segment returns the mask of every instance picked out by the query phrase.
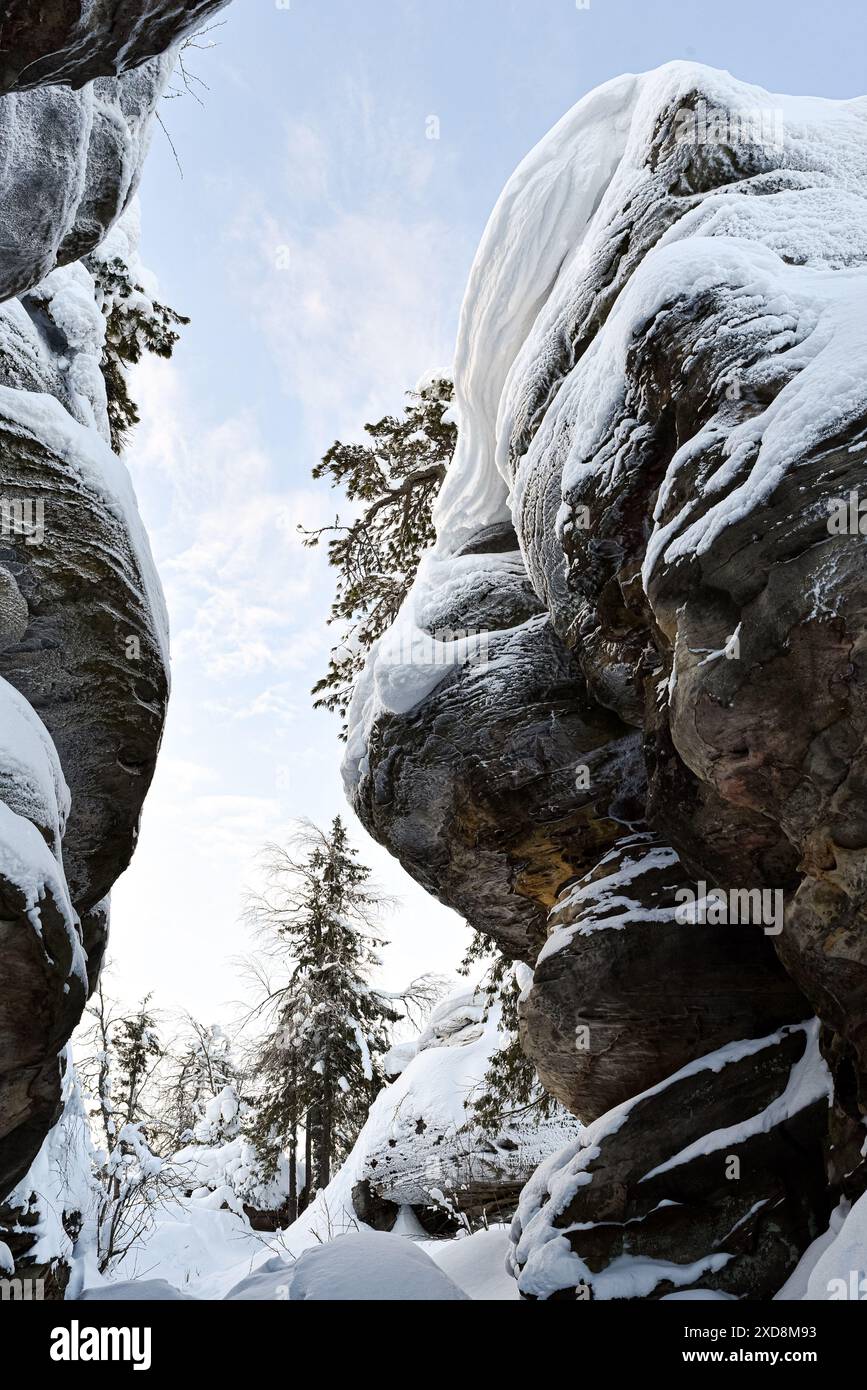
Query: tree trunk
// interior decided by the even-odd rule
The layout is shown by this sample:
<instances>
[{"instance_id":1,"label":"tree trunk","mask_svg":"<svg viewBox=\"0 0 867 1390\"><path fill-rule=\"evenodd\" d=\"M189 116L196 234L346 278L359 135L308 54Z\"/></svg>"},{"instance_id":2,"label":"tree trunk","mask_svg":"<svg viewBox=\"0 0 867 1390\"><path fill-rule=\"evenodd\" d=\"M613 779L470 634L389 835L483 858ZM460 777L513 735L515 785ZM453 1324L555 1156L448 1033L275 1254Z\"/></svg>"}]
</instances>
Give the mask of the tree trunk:
<instances>
[{"instance_id":1,"label":"tree trunk","mask_svg":"<svg viewBox=\"0 0 867 1390\"><path fill-rule=\"evenodd\" d=\"M290 1223L295 1221L299 1213L297 1183L297 1125L293 1123L290 1135L289 1154L289 1193L288 1197L289 1219Z\"/></svg>"},{"instance_id":2,"label":"tree trunk","mask_svg":"<svg viewBox=\"0 0 867 1390\"><path fill-rule=\"evenodd\" d=\"M314 1109L310 1108L307 1113L305 1128L305 1177L300 1206L300 1210L304 1210L309 1206L312 1193L313 1165L312 1157L313 1153L313 1133L316 1122Z\"/></svg>"},{"instance_id":3,"label":"tree trunk","mask_svg":"<svg viewBox=\"0 0 867 1390\"><path fill-rule=\"evenodd\" d=\"M324 1189L330 1181L333 1118L332 1109L332 1086L330 1078L327 1074L323 1077L323 1094L317 1150L317 1188Z\"/></svg>"}]
</instances>

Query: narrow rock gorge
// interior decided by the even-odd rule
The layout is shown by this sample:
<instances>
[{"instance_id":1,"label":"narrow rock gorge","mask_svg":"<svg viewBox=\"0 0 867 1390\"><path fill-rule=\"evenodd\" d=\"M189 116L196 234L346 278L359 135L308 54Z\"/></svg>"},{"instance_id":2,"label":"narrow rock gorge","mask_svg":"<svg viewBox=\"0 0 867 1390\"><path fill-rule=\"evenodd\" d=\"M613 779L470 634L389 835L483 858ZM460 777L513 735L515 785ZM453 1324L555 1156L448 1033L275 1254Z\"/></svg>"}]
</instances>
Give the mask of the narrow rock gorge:
<instances>
[{"instance_id":1,"label":"narrow rock gorge","mask_svg":"<svg viewBox=\"0 0 867 1390\"><path fill-rule=\"evenodd\" d=\"M782 98L695 64L676 62L645 75L619 77L586 96L520 165L494 209L469 279L456 358L458 447L438 503L438 537L395 624L372 652L354 698L344 772L348 796L367 828L417 880L534 975L521 1000L521 1040L543 1083L587 1128L528 1183L513 1228L513 1269L525 1298L660 1298L688 1290L741 1298L773 1298L840 1201L866 1189L867 850L864 541L858 527L838 522L867 472L867 143L867 101Z\"/></svg>"},{"instance_id":2,"label":"narrow rock gorge","mask_svg":"<svg viewBox=\"0 0 867 1390\"><path fill-rule=\"evenodd\" d=\"M446 1001L392 1069L342 1177L360 1223L411 1234L439 1203L454 1221L513 1212L508 1263L525 1300L661 1299L689 1294L772 1300L811 1244L867 1190L867 586L859 489L867 484L867 101L781 97L692 62L608 81L583 99L524 160L505 188L481 240L464 301L454 372L458 445L437 503L437 534L396 621L372 648L350 707L343 781L356 815L409 874L520 968L520 1041L544 1088L569 1111L527 1137L518 1123L493 1142L462 1125L467 1094L498 1043L476 990ZM46 1184L78 1114L67 1048L106 955L110 890L131 859L162 736L170 682L164 597L119 448L107 323L148 309L137 252L136 191L155 113L181 45L225 0L15 4L0 15L0 1263L0 1274L29 1273L62 1299L80 1223L74 1172L59 1195Z\"/></svg>"}]
</instances>

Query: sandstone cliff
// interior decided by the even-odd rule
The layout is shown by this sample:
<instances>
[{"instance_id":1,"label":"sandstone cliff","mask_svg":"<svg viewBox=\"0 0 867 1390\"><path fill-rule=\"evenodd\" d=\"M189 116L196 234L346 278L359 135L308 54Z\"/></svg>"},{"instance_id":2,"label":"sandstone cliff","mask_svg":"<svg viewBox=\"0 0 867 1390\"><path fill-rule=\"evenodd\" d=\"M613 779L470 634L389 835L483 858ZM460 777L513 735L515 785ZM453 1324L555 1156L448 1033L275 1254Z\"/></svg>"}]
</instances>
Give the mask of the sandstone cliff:
<instances>
[{"instance_id":1,"label":"sandstone cliff","mask_svg":"<svg viewBox=\"0 0 867 1390\"><path fill-rule=\"evenodd\" d=\"M522 1008L522 1040L545 1085L591 1128L531 1185L516 1227L514 1263L528 1297L661 1297L685 1287L738 1296L772 1297L841 1197L863 1192L867 1059L867 851L864 546L856 502L867 472L867 102L782 98L695 64L674 63L648 75L620 77L586 96L520 165L492 214L469 281L455 362L459 444L439 501L438 538L394 627L374 649L354 697L344 775L349 797L368 828L419 881L536 974Z\"/></svg>"},{"instance_id":2,"label":"sandstone cliff","mask_svg":"<svg viewBox=\"0 0 867 1390\"><path fill-rule=\"evenodd\" d=\"M0 244L0 803L0 1240L20 1264L46 1268L75 1227L75 1214L46 1210L52 1199L28 1173L62 1110L66 1044L98 975L108 928L107 894L130 858L161 735L168 691L167 627L162 596L126 469L113 449L102 363L106 336L101 266L136 271L133 198L147 147L149 123L174 62L173 46L220 5L151 0L146 4L74 5L6 4L0 23ZM61 1270L48 1270L50 1291L63 1286Z\"/></svg>"}]
</instances>

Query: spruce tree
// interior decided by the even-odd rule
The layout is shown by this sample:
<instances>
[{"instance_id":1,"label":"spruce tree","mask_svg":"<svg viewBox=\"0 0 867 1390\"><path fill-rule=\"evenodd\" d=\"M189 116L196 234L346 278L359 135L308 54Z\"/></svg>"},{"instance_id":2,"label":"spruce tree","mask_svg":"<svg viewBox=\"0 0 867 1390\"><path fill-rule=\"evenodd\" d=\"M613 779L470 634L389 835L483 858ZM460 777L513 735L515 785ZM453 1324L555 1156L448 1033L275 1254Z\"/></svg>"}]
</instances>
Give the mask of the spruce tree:
<instances>
[{"instance_id":1,"label":"spruce tree","mask_svg":"<svg viewBox=\"0 0 867 1390\"><path fill-rule=\"evenodd\" d=\"M148 1118L144 1100L146 1086L154 1069L164 1054L157 1030L156 1018L150 1007L150 996L146 996L134 1011L119 1021L113 1040L116 1059L116 1072L119 1084L119 1096L122 1119L127 1124L142 1123Z\"/></svg>"},{"instance_id":2,"label":"spruce tree","mask_svg":"<svg viewBox=\"0 0 867 1390\"><path fill-rule=\"evenodd\" d=\"M496 1007L503 1044L492 1055L481 1083L468 1102L469 1124L493 1138L518 1117L532 1111L539 1120L557 1112L559 1105L542 1087L532 1063L520 1046L518 1008L520 993L515 964L493 948L486 938L474 930L472 940L458 971L467 977L480 963L487 966L479 989L486 999L486 1014Z\"/></svg>"},{"instance_id":3,"label":"spruce tree","mask_svg":"<svg viewBox=\"0 0 867 1390\"><path fill-rule=\"evenodd\" d=\"M101 368L106 387L107 409L112 448L118 453L122 451L131 430L140 420L138 409L129 392L126 368L139 362L144 351L169 359L179 338L178 327L189 324L190 319L147 295L142 286L135 282L126 262L119 257L104 259L98 251L85 258L84 263L93 277L96 296L106 322Z\"/></svg>"},{"instance_id":4,"label":"spruce tree","mask_svg":"<svg viewBox=\"0 0 867 1390\"><path fill-rule=\"evenodd\" d=\"M370 647L394 619L413 582L421 554L436 539L431 512L456 444L457 431L448 414L454 386L448 377L436 377L418 391L408 392L409 402L401 416L390 415L364 427L369 444L335 443L313 471L314 479L329 478L332 487L343 489L355 515L345 524L338 515L333 525L312 532L302 529L307 546L316 546L328 537L328 558L337 575L335 596L328 621L344 628L342 639L333 649L326 674L314 687L315 707L326 707L345 718L354 685Z\"/></svg>"},{"instance_id":5,"label":"spruce tree","mask_svg":"<svg viewBox=\"0 0 867 1390\"><path fill-rule=\"evenodd\" d=\"M328 831L304 824L289 849L271 845L265 855L266 886L248 902L248 918L284 966L285 982L268 992L264 1005L269 1025L252 1069L258 1085L246 1131L260 1153L274 1165L280 1153L288 1152L290 1167L290 1204L294 1192L301 1210L316 1191L328 1185L334 1167L346 1157L385 1078L380 1061L390 1044L390 1028L401 1016L392 997L371 984L382 941L373 928L382 901L370 886L370 872L349 842L343 822L338 816ZM299 1143L303 1132L305 1147L304 1186L298 1193Z\"/></svg>"}]
</instances>

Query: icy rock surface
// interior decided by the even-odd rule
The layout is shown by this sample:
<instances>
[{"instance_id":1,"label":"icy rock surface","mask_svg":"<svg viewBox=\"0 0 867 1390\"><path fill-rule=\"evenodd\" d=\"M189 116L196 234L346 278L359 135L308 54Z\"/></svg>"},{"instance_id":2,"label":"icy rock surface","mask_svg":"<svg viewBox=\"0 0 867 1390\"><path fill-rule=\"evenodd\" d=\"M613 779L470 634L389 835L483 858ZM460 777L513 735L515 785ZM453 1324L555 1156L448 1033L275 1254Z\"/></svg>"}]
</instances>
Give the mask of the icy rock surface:
<instances>
[{"instance_id":1,"label":"icy rock surface","mask_svg":"<svg viewBox=\"0 0 867 1390\"><path fill-rule=\"evenodd\" d=\"M795 1017L804 1006L797 987L781 972L771 939L747 925L729 930L714 924L679 920L675 891L690 880L676 853L648 832L625 836L588 875L563 890L548 922L549 937L535 966L532 984L520 1007L522 1042L547 1090L586 1122L663 1079L679 1066L734 1038L761 1036Z\"/></svg>"},{"instance_id":2,"label":"icy rock surface","mask_svg":"<svg viewBox=\"0 0 867 1390\"><path fill-rule=\"evenodd\" d=\"M205 27L228 0L120 0L42 0L37 7L32 0L7 0L0 18L0 93L62 83L76 89L99 77L116 76L160 55L187 36Z\"/></svg>"},{"instance_id":3,"label":"icy rock surface","mask_svg":"<svg viewBox=\"0 0 867 1390\"><path fill-rule=\"evenodd\" d=\"M53 272L24 298L0 304L0 502L5 520L0 548L0 846L0 928L4 1002L0 1017L0 1195L23 1176L58 1112L61 1080L59 1054L78 1020L104 951L107 931L107 894L132 855L142 803L153 773L167 699L168 632L162 595L126 468L108 445L105 389L100 366L105 327L89 272L77 264Z\"/></svg>"},{"instance_id":4,"label":"icy rock surface","mask_svg":"<svg viewBox=\"0 0 867 1390\"><path fill-rule=\"evenodd\" d=\"M828 1194L802 1190L810 1216L787 1231L793 1260L840 1197L857 1198L867 1184L862 1117L867 1084L867 680L864 655L867 608L857 494L867 474L867 101L780 97L703 66L681 62L609 82L581 100L516 170L493 213L469 278L456 354L457 451L437 504L438 538L393 629L381 639L355 692L345 770L348 794L365 823L417 879L513 956L539 968L523 1007L525 1044L549 1086L579 1114L593 1116L714 1049L819 1015L822 1047L834 1077ZM774 914L711 927L672 921L672 890L691 886L701 894L768 893ZM627 886L601 883L628 836L649 833L678 861ZM439 626L475 629L483 657L435 645ZM829 524L837 501L854 495L855 523ZM731 1261L733 1290L757 1286L745 1263ZM765 1223L756 1237L772 1269L774 1242ZM589 1024L589 1050L572 1051L572 1039ZM658 1016L665 1002L673 1012L668 1032ZM511 615L502 599L522 595Z\"/></svg>"},{"instance_id":5,"label":"icy rock surface","mask_svg":"<svg viewBox=\"0 0 867 1390\"><path fill-rule=\"evenodd\" d=\"M96 1273L95 1217L100 1194L93 1178L93 1148L88 1120L73 1069L71 1048L67 1048L61 1060L63 1071L62 1112L48 1132L31 1167L17 1187L0 1200L0 1273L24 1275L29 1279L41 1281L43 1298L77 1297L82 1285ZM3 1268L3 1250L8 1254L8 1266Z\"/></svg>"},{"instance_id":6,"label":"icy rock surface","mask_svg":"<svg viewBox=\"0 0 867 1390\"><path fill-rule=\"evenodd\" d=\"M172 69L173 55L158 58L117 78L100 78L75 91L65 87L41 87L0 97L0 243L0 300L24 293L57 266L69 264L95 248L131 201L136 189L149 143L149 122Z\"/></svg>"},{"instance_id":7,"label":"icy rock surface","mask_svg":"<svg viewBox=\"0 0 867 1390\"><path fill-rule=\"evenodd\" d=\"M532 964L545 938L546 917L564 880L589 869L619 834L617 819L641 814L644 775L639 738L614 715L588 699L578 664L558 638L528 582L518 550L463 555L444 563L430 556L421 571L417 610L414 595L361 678L353 702L353 719L344 771L354 804L366 826L427 889L478 926L510 956ZM474 630L485 633L485 648L467 659L466 644L452 638L452 649L435 634ZM593 787L587 790L578 772L590 768ZM414 649L421 652L422 663L405 660ZM432 591L421 587L426 574L436 583Z\"/></svg>"}]
</instances>

